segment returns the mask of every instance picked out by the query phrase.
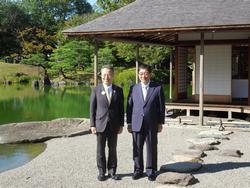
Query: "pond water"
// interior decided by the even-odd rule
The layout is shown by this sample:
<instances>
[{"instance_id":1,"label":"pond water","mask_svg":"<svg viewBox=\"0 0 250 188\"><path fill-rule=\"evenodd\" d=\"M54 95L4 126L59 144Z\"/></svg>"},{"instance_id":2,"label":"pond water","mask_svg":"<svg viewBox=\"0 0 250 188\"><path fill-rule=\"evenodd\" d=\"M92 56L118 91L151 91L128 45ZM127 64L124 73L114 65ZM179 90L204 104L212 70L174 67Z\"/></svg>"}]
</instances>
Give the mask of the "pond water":
<instances>
[{"instance_id":1,"label":"pond water","mask_svg":"<svg viewBox=\"0 0 250 188\"><path fill-rule=\"evenodd\" d=\"M29 86L19 85L15 85L13 86L0 86L0 127L2 123L3 124L16 122L37 121L41 121L50 120L58 118L64 117L89 118L89 98L91 90L90 87L74 87L52 88L52 87L40 89L35 89Z\"/></svg>"},{"instance_id":2,"label":"pond water","mask_svg":"<svg viewBox=\"0 0 250 188\"><path fill-rule=\"evenodd\" d=\"M7 170L15 168L21 166L30 161L44 151L46 147L46 144L41 143L37 143L35 144L0 144L0 173Z\"/></svg>"},{"instance_id":3,"label":"pond water","mask_svg":"<svg viewBox=\"0 0 250 188\"><path fill-rule=\"evenodd\" d=\"M13 85L11 86L0 86L0 126L2 124L18 122L37 121L42 121L65 117L88 118L89 116L89 98L91 90L90 87L83 87L85 86L77 87L49 88L37 89L23 85ZM4 144L0 146L0 172L2 172L22 165L28 162L46 149L46 144Z\"/></svg>"}]
</instances>

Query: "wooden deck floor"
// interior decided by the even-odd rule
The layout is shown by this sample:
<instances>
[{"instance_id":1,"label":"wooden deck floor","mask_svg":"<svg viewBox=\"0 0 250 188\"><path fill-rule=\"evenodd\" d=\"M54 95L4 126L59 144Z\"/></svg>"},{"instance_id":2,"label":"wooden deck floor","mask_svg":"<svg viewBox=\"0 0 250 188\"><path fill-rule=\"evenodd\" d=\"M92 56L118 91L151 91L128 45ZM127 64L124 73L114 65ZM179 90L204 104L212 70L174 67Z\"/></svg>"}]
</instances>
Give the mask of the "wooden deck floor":
<instances>
[{"instance_id":1,"label":"wooden deck floor","mask_svg":"<svg viewBox=\"0 0 250 188\"><path fill-rule=\"evenodd\" d=\"M213 111L228 112L228 118L231 119L232 117L232 112L250 114L250 106L245 105L241 105L223 104L204 104L204 111ZM186 110L187 112L187 116L191 115L190 114L190 110L199 110L199 105L198 103L184 102L167 102L165 103L167 111L168 110L178 109L181 110Z\"/></svg>"}]
</instances>

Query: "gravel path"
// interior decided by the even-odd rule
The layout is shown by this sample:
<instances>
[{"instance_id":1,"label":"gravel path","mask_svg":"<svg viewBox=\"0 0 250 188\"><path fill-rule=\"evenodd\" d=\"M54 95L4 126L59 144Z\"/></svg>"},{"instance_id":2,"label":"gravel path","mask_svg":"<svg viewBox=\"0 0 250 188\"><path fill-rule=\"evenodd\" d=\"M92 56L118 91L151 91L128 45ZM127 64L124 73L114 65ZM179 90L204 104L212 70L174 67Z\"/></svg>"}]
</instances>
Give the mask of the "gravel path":
<instances>
[{"instance_id":1,"label":"gravel path","mask_svg":"<svg viewBox=\"0 0 250 188\"><path fill-rule=\"evenodd\" d=\"M132 152L132 137L124 128L124 132L119 136L118 143L118 166L117 173L122 177L122 181L116 181L109 179L103 182L98 182L96 178L97 174L96 161L96 138L92 135L87 135L68 138L59 138L48 141L46 150L35 159L23 166L0 174L0 187L3 188L54 188L95 188L103 187L108 188L150 188L160 186L155 182L149 182L146 177L136 181L131 178L133 169ZM200 171L193 174L200 182L190 187L201 188L211 188L224 187L231 188L235 187L250 188L250 132L235 131L235 133L229 136L231 140L223 140L221 145L218 145L219 149L238 149L245 154L240 158L220 156L216 154L219 151L212 151L206 152L208 156L204 160L204 165ZM202 130L207 130L210 128L199 128L196 126L169 126L165 125L163 131L159 136L158 155L158 167L167 162L173 160L172 153L176 150L186 150L190 144L185 139L194 138ZM164 186L167 187L176 187L174 186Z\"/></svg>"}]
</instances>

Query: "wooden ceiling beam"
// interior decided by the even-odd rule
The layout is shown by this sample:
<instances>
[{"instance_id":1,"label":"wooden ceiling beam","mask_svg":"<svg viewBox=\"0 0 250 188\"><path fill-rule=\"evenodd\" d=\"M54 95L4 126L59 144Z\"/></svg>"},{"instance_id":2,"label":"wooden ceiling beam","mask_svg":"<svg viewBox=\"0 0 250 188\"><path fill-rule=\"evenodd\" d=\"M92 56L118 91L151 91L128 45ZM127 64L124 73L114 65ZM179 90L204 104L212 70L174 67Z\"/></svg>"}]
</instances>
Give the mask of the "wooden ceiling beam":
<instances>
[{"instance_id":1,"label":"wooden ceiling beam","mask_svg":"<svg viewBox=\"0 0 250 188\"><path fill-rule=\"evenodd\" d=\"M248 39L232 39L228 40L205 40L205 45L210 45L215 44L213 45L226 44L237 45L241 44L244 45L248 44ZM192 41L176 41L176 46L189 46L200 45L200 41L198 40L194 40Z\"/></svg>"},{"instance_id":2,"label":"wooden ceiling beam","mask_svg":"<svg viewBox=\"0 0 250 188\"><path fill-rule=\"evenodd\" d=\"M158 41L151 41L144 39L128 38L122 37L118 38L118 37L113 38L107 37L95 37L95 39L103 41L107 41L120 42L131 43L135 44L148 45L160 46L164 47L168 47L173 45L173 43L169 43Z\"/></svg>"}]
</instances>

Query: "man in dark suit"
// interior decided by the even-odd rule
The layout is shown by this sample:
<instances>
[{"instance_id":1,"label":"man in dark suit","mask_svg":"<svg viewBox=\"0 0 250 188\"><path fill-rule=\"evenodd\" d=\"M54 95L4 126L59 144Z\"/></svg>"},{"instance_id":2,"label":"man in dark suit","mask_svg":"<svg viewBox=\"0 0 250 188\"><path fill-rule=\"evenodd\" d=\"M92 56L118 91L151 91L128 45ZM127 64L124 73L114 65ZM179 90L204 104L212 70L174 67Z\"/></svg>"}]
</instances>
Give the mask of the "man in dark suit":
<instances>
[{"instance_id":1,"label":"man in dark suit","mask_svg":"<svg viewBox=\"0 0 250 188\"><path fill-rule=\"evenodd\" d=\"M113 67L109 65L104 65L101 70L102 84L100 84L92 90L90 102L90 118L91 130L92 134L96 134L97 138L97 166L99 171L98 180L103 182L106 178L105 175L107 167L108 169L108 176L115 180L119 180L121 178L116 175L117 163L117 142L118 134L122 133L124 122L124 97L122 88L112 84L112 80L114 72ZM106 143L107 141L109 151L108 152L108 161L106 161L105 150Z\"/></svg>"},{"instance_id":2,"label":"man in dark suit","mask_svg":"<svg viewBox=\"0 0 250 188\"><path fill-rule=\"evenodd\" d=\"M139 66L139 78L141 82L131 87L128 97L127 108L127 118L128 130L133 136L133 151L134 169L134 173L132 178L135 180L143 177L144 166L143 161L143 146L146 141L147 154L146 171L147 176L150 181L154 181L156 177L157 165L157 134L162 131L162 124L164 124L165 114L165 102L164 95L162 87L158 84L150 80L151 76L151 68L147 65L143 64Z\"/></svg>"}]
</instances>

